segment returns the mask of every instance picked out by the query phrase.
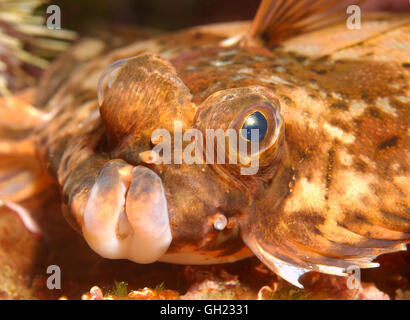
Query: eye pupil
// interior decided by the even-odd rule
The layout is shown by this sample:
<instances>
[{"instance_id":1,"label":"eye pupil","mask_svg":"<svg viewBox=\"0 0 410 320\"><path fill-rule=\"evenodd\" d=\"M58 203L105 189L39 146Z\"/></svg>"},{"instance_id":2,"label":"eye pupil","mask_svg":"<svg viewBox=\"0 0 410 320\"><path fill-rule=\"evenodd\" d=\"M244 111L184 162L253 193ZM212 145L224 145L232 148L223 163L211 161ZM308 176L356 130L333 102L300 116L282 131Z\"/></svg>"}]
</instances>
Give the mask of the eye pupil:
<instances>
[{"instance_id":1,"label":"eye pupil","mask_svg":"<svg viewBox=\"0 0 410 320\"><path fill-rule=\"evenodd\" d=\"M260 141L265 137L267 130L268 126L267 121L264 115L260 112L256 112L251 114L246 118L246 119L242 127L241 133L243 137L250 141L256 140ZM253 137L253 140L252 137L252 129L257 129L259 133L259 134Z\"/></svg>"}]
</instances>

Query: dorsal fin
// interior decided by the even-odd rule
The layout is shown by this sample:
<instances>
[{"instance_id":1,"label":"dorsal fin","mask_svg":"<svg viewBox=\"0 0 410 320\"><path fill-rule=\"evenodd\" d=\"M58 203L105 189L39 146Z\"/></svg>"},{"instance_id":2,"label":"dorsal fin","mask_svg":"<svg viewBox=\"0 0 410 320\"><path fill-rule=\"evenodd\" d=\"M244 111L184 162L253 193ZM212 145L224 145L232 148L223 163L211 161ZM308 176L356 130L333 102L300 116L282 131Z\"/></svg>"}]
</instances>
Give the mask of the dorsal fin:
<instances>
[{"instance_id":1,"label":"dorsal fin","mask_svg":"<svg viewBox=\"0 0 410 320\"><path fill-rule=\"evenodd\" d=\"M263 42L266 46L271 46L295 36L322 28L338 21L342 18L346 18L346 9L348 4L353 4L352 1L340 0L262 0L262 1L255 16L250 29L244 40L244 44L257 44ZM354 4L358 5L363 3L367 0L357 0Z\"/></svg>"}]
</instances>

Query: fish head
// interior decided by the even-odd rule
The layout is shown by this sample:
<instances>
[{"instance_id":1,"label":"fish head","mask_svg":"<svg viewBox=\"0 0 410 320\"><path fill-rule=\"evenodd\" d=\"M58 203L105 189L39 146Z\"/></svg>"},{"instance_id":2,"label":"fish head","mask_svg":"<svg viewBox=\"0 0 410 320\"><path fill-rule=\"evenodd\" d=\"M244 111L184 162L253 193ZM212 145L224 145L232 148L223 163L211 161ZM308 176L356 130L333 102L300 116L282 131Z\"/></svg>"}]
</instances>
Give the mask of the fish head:
<instances>
[{"instance_id":1,"label":"fish head","mask_svg":"<svg viewBox=\"0 0 410 320\"><path fill-rule=\"evenodd\" d=\"M199 95L192 89L196 84L184 79L178 72L178 62L172 63L156 55L147 53L131 58L118 61L107 68L100 79L99 90L100 114L106 130L108 150L112 158L120 158L133 165L145 165L161 177L166 195L173 241L164 260L169 261L212 263L237 260L251 254L240 238L239 215L252 206L255 199L264 189L267 182L273 178L281 166L285 153L284 139L285 129L278 98L270 88L259 85L242 85L232 88L223 88L212 93L206 99L194 100ZM220 72L212 63L209 71ZM202 62L190 60L193 64ZM190 58L198 57L196 53Z\"/></svg>"}]
</instances>

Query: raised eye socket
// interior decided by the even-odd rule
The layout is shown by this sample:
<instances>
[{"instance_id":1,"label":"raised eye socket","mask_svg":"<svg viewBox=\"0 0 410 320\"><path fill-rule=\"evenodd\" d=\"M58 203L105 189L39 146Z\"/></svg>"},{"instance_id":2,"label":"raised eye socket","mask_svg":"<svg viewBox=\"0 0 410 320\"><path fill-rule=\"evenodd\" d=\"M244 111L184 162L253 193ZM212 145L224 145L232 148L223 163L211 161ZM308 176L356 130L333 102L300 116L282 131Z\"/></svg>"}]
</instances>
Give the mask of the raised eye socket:
<instances>
[{"instance_id":1,"label":"raised eye socket","mask_svg":"<svg viewBox=\"0 0 410 320\"><path fill-rule=\"evenodd\" d=\"M259 142L263 140L266 135L268 129L268 125L267 120L263 113L257 111L247 116L243 124L240 132L241 132L242 137L249 141L254 141L258 140ZM252 130L257 130L256 133L252 135Z\"/></svg>"},{"instance_id":2,"label":"raised eye socket","mask_svg":"<svg viewBox=\"0 0 410 320\"><path fill-rule=\"evenodd\" d=\"M98 84L97 90L98 100L100 107L103 103L107 92L111 87L112 85L119 73L122 67L124 67L127 62L131 58L126 58L114 62L106 68L100 77Z\"/></svg>"}]
</instances>

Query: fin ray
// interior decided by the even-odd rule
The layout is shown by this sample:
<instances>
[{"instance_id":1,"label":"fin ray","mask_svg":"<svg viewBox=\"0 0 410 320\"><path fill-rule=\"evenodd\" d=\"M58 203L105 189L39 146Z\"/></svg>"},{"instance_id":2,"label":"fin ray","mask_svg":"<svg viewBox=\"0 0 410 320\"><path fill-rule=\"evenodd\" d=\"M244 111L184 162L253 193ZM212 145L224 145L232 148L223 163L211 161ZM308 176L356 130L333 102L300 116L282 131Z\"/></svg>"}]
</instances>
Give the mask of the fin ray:
<instances>
[{"instance_id":1,"label":"fin ray","mask_svg":"<svg viewBox=\"0 0 410 320\"><path fill-rule=\"evenodd\" d=\"M294 36L312 31L331 24L339 20L338 18L342 17L341 13L345 14L345 10L339 10L350 1L328 0L291 0L287 1L281 0L263 0L260 5L252 23L250 29L243 42L244 45L260 43L260 40L264 40L267 46L271 46ZM367 0L360 0L355 3L356 5L364 3Z\"/></svg>"}]
</instances>

